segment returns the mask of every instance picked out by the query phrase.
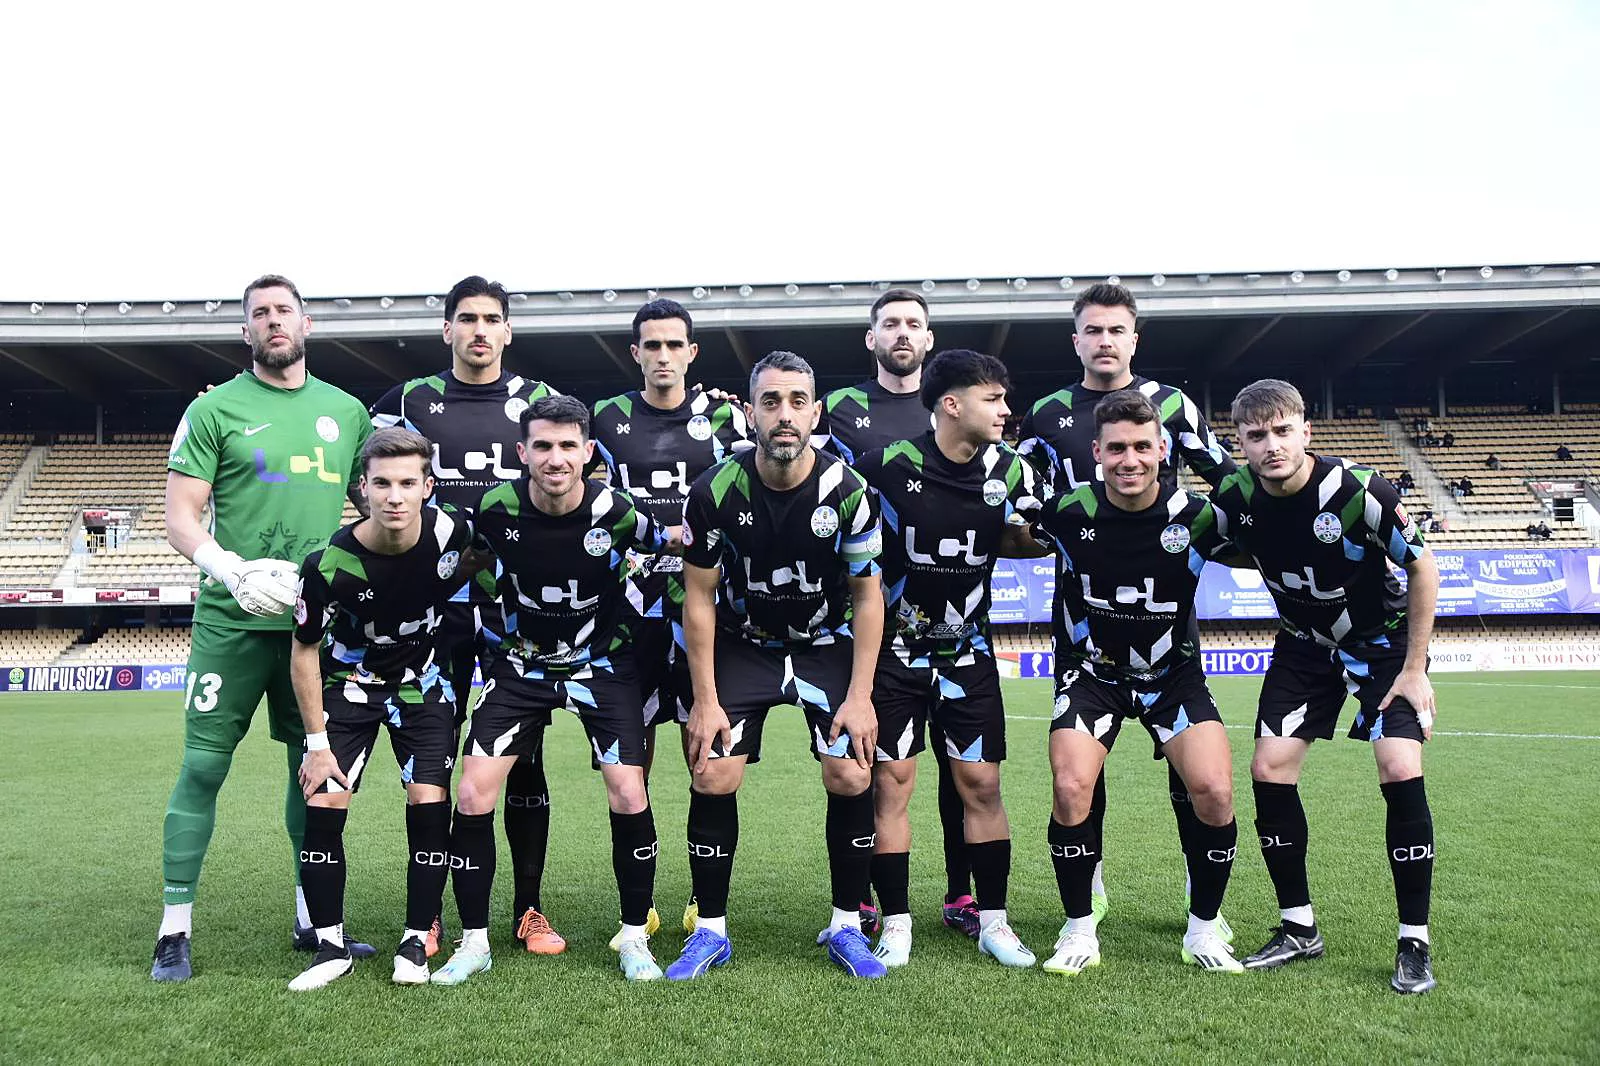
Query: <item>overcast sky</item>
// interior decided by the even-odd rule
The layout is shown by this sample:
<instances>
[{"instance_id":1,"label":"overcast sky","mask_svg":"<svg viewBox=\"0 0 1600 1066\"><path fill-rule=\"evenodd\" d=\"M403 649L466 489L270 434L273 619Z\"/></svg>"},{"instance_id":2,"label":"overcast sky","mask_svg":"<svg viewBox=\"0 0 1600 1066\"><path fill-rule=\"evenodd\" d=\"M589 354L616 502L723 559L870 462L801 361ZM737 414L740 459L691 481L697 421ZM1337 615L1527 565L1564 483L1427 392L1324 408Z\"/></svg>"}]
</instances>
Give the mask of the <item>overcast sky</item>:
<instances>
[{"instance_id":1,"label":"overcast sky","mask_svg":"<svg viewBox=\"0 0 1600 1066\"><path fill-rule=\"evenodd\" d=\"M829 281L1600 261L1600 4L1551 0L1434 3L1086 4L662 3L389 5L372 14L335 3L32 5L7 14L5 151L0 157L0 301L229 298L259 272L287 273L311 296L439 293L464 274L483 273L523 290Z\"/></svg>"}]
</instances>

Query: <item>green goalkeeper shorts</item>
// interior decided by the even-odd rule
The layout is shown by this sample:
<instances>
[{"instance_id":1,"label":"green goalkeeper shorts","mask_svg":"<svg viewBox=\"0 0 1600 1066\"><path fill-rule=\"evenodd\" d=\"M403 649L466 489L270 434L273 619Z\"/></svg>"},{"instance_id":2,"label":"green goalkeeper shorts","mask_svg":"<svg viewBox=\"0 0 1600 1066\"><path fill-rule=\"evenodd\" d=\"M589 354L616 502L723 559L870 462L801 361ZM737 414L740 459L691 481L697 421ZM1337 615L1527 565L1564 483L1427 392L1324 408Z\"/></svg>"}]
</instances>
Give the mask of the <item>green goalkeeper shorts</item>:
<instances>
[{"instance_id":1,"label":"green goalkeeper shorts","mask_svg":"<svg viewBox=\"0 0 1600 1066\"><path fill-rule=\"evenodd\" d=\"M253 716L265 696L271 737L283 743L302 744L305 732L292 687L289 662L292 638L290 631L233 629L198 623L193 626L184 693L186 747L231 754L248 731Z\"/></svg>"}]
</instances>

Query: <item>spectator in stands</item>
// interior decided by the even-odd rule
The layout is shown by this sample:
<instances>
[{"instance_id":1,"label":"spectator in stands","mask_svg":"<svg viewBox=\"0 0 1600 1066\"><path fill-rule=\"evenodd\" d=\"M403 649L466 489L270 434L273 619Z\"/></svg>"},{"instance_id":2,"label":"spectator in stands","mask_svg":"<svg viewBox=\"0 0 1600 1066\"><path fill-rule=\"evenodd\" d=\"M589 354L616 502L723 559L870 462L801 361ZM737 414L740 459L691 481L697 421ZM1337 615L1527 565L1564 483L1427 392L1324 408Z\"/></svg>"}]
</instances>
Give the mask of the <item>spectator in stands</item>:
<instances>
[{"instance_id":1,"label":"spectator in stands","mask_svg":"<svg viewBox=\"0 0 1600 1066\"><path fill-rule=\"evenodd\" d=\"M1552 536L1552 532L1546 523L1542 519L1536 524L1531 522L1526 528L1526 532L1529 539L1538 539L1549 540Z\"/></svg>"},{"instance_id":2,"label":"spectator in stands","mask_svg":"<svg viewBox=\"0 0 1600 1066\"><path fill-rule=\"evenodd\" d=\"M1560 461L1571 461L1574 455L1566 445L1563 444L1558 446L1555 453L1555 458Z\"/></svg>"},{"instance_id":3,"label":"spectator in stands","mask_svg":"<svg viewBox=\"0 0 1600 1066\"><path fill-rule=\"evenodd\" d=\"M1453 497L1459 498L1463 495L1461 489L1460 481L1452 480L1446 484Z\"/></svg>"},{"instance_id":4,"label":"spectator in stands","mask_svg":"<svg viewBox=\"0 0 1600 1066\"><path fill-rule=\"evenodd\" d=\"M1459 496L1464 497L1473 495L1474 491L1474 487L1469 476L1464 475L1457 484Z\"/></svg>"},{"instance_id":5,"label":"spectator in stands","mask_svg":"<svg viewBox=\"0 0 1600 1066\"><path fill-rule=\"evenodd\" d=\"M1453 447L1455 440L1453 433L1447 430L1443 435L1442 440L1442 447Z\"/></svg>"},{"instance_id":6,"label":"spectator in stands","mask_svg":"<svg viewBox=\"0 0 1600 1066\"><path fill-rule=\"evenodd\" d=\"M1399 487L1404 491L1408 492L1415 489L1415 482L1412 473L1408 470L1403 470L1399 478Z\"/></svg>"},{"instance_id":7,"label":"spectator in stands","mask_svg":"<svg viewBox=\"0 0 1600 1066\"><path fill-rule=\"evenodd\" d=\"M1485 461L1485 466L1491 470L1501 470L1501 459L1495 454L1490 452Z\"/></svg>"}]
</instances>

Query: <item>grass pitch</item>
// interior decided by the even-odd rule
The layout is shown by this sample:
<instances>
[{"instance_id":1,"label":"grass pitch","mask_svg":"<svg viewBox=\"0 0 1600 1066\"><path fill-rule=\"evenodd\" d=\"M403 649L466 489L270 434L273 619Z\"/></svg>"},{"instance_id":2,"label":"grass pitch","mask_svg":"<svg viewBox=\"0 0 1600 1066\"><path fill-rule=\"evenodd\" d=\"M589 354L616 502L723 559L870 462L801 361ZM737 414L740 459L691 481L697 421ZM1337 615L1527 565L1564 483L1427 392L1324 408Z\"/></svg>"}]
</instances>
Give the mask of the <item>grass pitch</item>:
<instances>
[{"instance_id":1,"label":"grass pitch","mask_svg":"<svg viewBox=\"0 0 1600 1066\"><path fill-rule=\"evenodd\" d=\"M1432 923L1438 991L1405 999L1388 990L1396 925L1383 841L1384 811L1368 746L1343 739L1315 745L1302 786L1312 826L1311 880L1329 955L1270 974L1208 975L1180 965L1183 871L1161 768L1140 729L1128 727L1111 759L1106 852L1111 911L1101 931L1104 965L1076 978L1003 970L937 921L943 879L931 760L924 756L913 816L912 892L916 939L911 966L875 983L853 982L828 966L812 938L828 914L820 786L799 713L780 709L766 731L766 761L751 770L741 801L742 834L731 905L734 963L691 985L627 986L604 944L617 926L604 796L577 721L562 715L547 742L554 813L545 908L571 945L564 956L543 959L513 951L506 927L510 888L503 843L494 904L496 968L457 989L391 987L388 962L403 917L403 801L381 752L354 807L348 832L347 926L381 951L326 991L295 995L284 987L309 958L290 952L291 861L281 822L285 758L259 726L237 753L196 903L195 980L161 987L147 978L160 904L161 818L182 741L180 699L174 695L0 697L0 771L8 809L1 829L6 989L0 1000L0 1062L461 1062L465 1061L692 1062L1263 1061L1600 1062L1600 970L1595 890L1600 881L1600 674L1441 675L1440 718L1426 767L1439 851ZM1016 844L1010 906L1014 927L1043 958L1063 920L1044 841L1049 801L1046 682L1007 682L1011 753L1003 774ZM1224 679L1214 684L1234 741L1241 848L1225 906L1244 954L1259 946L1277 915L1269 881L1254 844L1247 758L1257 681ZM656 895L666 926L654 944L663 965L678 954L678 917L690 886L682 847L688 775L664 750L652 788L663 849Z\"/></svg>"}]
</instances>

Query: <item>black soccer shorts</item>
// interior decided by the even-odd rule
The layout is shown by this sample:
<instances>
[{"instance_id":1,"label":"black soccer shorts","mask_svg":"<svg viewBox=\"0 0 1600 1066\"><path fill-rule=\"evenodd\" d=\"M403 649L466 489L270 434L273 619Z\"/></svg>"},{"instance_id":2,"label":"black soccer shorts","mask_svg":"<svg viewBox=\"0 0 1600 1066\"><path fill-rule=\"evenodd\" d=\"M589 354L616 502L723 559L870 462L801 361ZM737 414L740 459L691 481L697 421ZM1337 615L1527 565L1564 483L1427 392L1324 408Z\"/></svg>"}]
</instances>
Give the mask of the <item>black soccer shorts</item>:
<instances>
[{"instance_id":1,"label":"black soccer shorts","mask_svg":"<svg viewBox=\"0 0 1600 1066\"><path fill-rule=\"evenodd\" d=\"M924 749L924 727L926 723L934 744L942 744L947 757L958 761L1000 763L1006 756L1005 718L996 663L992 657L980 654L969 654L970 664L954 665L934 659L937 664L906 666L891 647L880 652L872 693L879 724L877 759L893 762L914 757ZM914 662L925 663L930 660L918 657Z\"/></svg>"},{"instance_id":2,"label":"black soccer shorts","mask_svg":"<svg viewBox=\"0 0 1600 1066\"><path fill-rule=\"evenodd\" d=\"M1200 722L1222 721L1198 658L1171 669L1165 676L1149 682L1105 681L1069 663L1058 671L1051 729L1072 729L1097 738L1108 752L1112 749L1124 719L1139 719L1155 743L1154 758L1161 759L1163 746L1189 727Z\"/></svg>"},{"instance_id":3,"label":"black soccer shorts","mask_svg":"<svg viewBox=\"0 0 1600 1066\"><path fill-rule=\"evenodd\" d=\"M1333 649L1280 630L1274 642L1274 654L1259 694L1256 737L1292 737L1308 741L1333 738L1346 695L1355 696L1359 708L1348 734L1352 739L1373 741L1390 736L1422 741L1424 723L1417 710L1401 696L1380 712L1378 707L1404 667L1406 635L1404 629L1388 637L1385 644L1365 644L1349 649Z\"/></svg>"},{"instance_id":4,"label":"black soccer shorts","mask_svg":"<svg viewBox=\"0 0 1600 1066\"><path fill-rule=\"evenodd\" d=\"M718 629L714 646L716 687L721 705L729 720L732 742L725 750L720 737L713 740L711 758L746 755L751 763L760 761L762 732L769 709L782 704L798 705L806 715L814 757L852 758L849 733L842 732L835 743L828 744L834 713L841 706L848 691L852 667L853 641L837 635L830 644L783 649L758 647L737 635ZM678 674L682 679L677 695L678 721L686 724L693 707L693 694L685 664Z\"/></svg>"},{"instance_id":5,"label":"black soccer shorts","mask_svg":"<svg viewBox=\"0 0 1600 1066\"><path fill-rule=\"evenodd\" d=\"M498 660L471 716L465 754L477 756L534 756L555 708L575 710L589 737L595 764L643 766L645 757L645 734L639 688L632 655L626 651L595 660L572 672L532 678L522 675L507 659Z\"/></svg>"},{"instance_id":6,"label":"black soccer shorts","mask_svg":"<svg viewBox=\"0 0 1600 1066\"><path fill-rule=\"evenodd\" d=\"M674 639L674 621L664 618L644 618L631 621L633 656L641 690L643 722L647 729L662 723L676 720L675 686L678 672L675 668L675 659L682 654Z\"/></svg>"},{"instance_id":7,"label":"black soccer shorts","mask_svg":"<svg viewBox=\"0 0 1600 1066\"><path fill-rule=\"evenodd\" d=\"M380 727L387 726L393 752L399 766L401 782L449 787L454 758L455 730L453 693L444 678L436 674L430 685L364 686L351 682L337 682L323 690L323 703L329 744L339 766L349 781L351 793L357 790L376 743ZM326 793L345 791L331 777L316 791Z\"/></svg>"}]
</instances>

